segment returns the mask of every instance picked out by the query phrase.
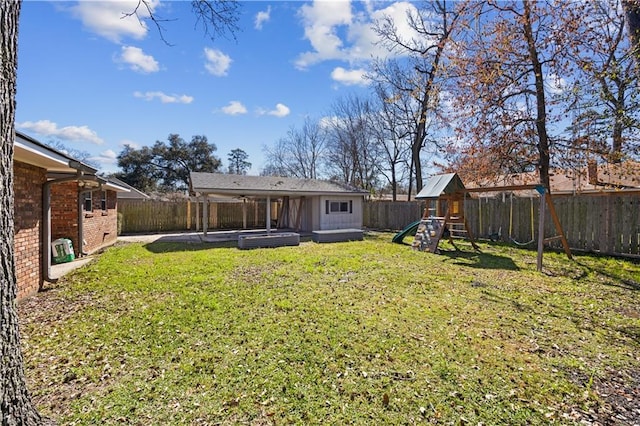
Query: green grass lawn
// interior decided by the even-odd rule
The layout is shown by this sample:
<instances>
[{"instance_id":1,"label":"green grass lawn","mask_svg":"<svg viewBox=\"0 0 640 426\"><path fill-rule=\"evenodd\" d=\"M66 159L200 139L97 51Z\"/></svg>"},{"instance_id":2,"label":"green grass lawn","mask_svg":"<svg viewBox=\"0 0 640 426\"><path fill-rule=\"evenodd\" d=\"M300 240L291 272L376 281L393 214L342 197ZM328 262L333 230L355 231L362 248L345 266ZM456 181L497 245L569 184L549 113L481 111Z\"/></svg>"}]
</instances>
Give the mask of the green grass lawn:
<instances>
[{"instance_id":1,"label":"green grass lawn","mask_svg":"<svg viewBox=\"0 0 640 426\"><path fill-rule=\"evenodd\" d=\"M225 247L163 243L118 245L109 249L94 262L61 280L55 288L26 301L19 307L27 376L32 394L42 413L64 424L193 424L474 424L570 424L585 419L600 419L620 413L630 416L634 407L624 407L623 396L638 392L640 372L640 264L603 257L577 256L573 262L560 253L545 253L543 273L536 273L536 253L507 246L481 244L481 255L463 243L461 252L445 251L439 255L413 251L410 247L391 243L392 233L373 233L360 242L328 244L302 243L299 247L247 250Z\"/></svg>"}]
</instances>

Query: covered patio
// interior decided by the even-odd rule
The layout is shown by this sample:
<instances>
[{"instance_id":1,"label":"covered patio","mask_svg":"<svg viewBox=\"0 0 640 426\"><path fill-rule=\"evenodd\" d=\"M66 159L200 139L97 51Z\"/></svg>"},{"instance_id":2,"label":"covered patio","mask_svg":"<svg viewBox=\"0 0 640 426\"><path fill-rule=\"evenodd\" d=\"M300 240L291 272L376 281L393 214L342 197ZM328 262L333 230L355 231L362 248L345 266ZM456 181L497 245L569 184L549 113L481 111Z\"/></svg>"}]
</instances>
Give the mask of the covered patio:
<instances>
[{"instance_id":1,"label":"covered patio","mask_svg":"<svg viewBox=\"0 0 640 426\"><path fill-rule=\"evenodd\" d=\"M228 231L236 233L239 248L267 247L299 244L300 233L310 234L316 231L334 231L337 235L344 229L346 238L351 239L357 232L362 233L362 203L367 193L335 182L311 179L298 179L281 177L232 175L211 173L191 172L191 195L202 201L202 212L197 212L196 216L202 227L203 239L208 239L210 234L209 211L211 202L233 199L238 200L266 200L265 228L247 233L247 212L243 202L243 229Z\"/></svg>"}]
</instances>

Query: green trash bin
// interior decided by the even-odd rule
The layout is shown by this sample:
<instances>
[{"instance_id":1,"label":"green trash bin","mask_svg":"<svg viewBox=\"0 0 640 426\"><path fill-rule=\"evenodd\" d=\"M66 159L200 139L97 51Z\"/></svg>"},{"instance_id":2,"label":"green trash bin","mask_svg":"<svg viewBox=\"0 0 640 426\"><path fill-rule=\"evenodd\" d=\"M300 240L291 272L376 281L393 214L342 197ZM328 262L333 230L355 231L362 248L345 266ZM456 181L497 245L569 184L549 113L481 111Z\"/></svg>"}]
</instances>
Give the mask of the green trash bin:
<instances>
[{"instance_id":1,"label":"green trash bin","mask_svg":"<svg viewBox=\"0 0 640 426\"><path fill-rule=\"evenodd\" d=\"M71 240L67 238L59 238L51 243L53 257L52 259L55 264L62 263L73 261L75 257Z\"/></svg>"}]
</instances>

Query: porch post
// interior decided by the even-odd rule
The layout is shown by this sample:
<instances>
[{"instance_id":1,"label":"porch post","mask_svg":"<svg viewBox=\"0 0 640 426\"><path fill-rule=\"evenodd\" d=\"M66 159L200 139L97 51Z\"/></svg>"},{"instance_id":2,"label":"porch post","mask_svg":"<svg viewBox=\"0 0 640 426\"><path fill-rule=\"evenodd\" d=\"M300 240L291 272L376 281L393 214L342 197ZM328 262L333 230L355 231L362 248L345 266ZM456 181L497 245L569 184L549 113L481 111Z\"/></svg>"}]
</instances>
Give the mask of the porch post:
<instances>
[{"instance_id":1,"label":"porch post","mask_svg":"<svg viewBox=\"0 0 640 426\"><path fill-rule=\"evenodd\" d=\"M205 237L207 236L208 220L209 213L208 210L208 196L206 193L203 197L203 233Z\"/></svg>"},{"instance_id":2,"label":"porch post","mask_svg":"<svg viewBox=\"0 0 640 426\"><path fill-rule=\"evenodd\" d=\"M200 200L198 196L196 199L196 227L195 231L198 232L200 229L200 224L201 220L200 213Z\"/></svg>"},{"instance_id":3,"label":"porch post","mask_svg":"<svg viewBox=\"0 0 640 426\"><path fill-rule=\"evenodd\" d=\"M268 234L272 233L271 232L271 199L269 195L267 195L266 206L266 229Z\"/></svg>"},{"instance_id":4,"label":"porch post","mask_svg":"<svg viewBox=\"0 0 640 426\"><path fill-rule=\"evenodd\" d=\"M242 212L243 218L243 229L247 229L247 209L246 198L243 198Z\"/></svg>"}]
</instances>

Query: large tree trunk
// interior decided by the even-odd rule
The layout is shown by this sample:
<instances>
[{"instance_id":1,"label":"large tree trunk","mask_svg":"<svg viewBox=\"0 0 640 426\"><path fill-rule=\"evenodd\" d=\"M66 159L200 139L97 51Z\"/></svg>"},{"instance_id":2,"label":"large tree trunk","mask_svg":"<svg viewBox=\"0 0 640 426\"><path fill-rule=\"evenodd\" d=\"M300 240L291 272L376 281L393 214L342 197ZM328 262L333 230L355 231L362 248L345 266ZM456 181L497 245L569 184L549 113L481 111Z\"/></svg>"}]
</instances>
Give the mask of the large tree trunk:
<instances>
[{"instance_id":1,"label":"large tree trunk","mask_svg":"<svg viewBox=\"0 0 640 426\"><path fill-rule=\"evenodd\" d=\"M32 404L26 388L19 334L16 306L17 285L15 269L14 246L13 142L14 138L17 53L18 24L21 2L12 0L2 0L0 4L1 43L0 68L0 215L0 330L1 337L0 346L1 355L0 370L0 412L2 425L40 425L42 420Z\"/></svg>"},{"instance_id":2,"label":"large tree trunk","mask_svg":"<svg viewBox=\"0 0 640 426\"><path fill-rule=\"evenodd\" d=\"M529 51L529 55L535 76L536 98L536 128L538 135L538 144L540 183L546 187L547 191L550 191L550 180L549 176L550 168L550 163L549 140L546 124L547 117L546 112L546 104L544 86L544 76L542 67L536 46L536 41L533 34L531 18L531 6L530 1L524 0L524 32Z\"/></svg>"},{"instance_id":3,"label":"large tree trunk","mask_svg":"<svg viewBox=\"0 0 640 426\"><path fill-rule=\"evenodd\" d=\"M631 41L632 52L636 61L636 66L640 68L640 2L637 0L623 0L622 3L625 13L627 21L630 41Z\"/></svg>"}]
</instances>

